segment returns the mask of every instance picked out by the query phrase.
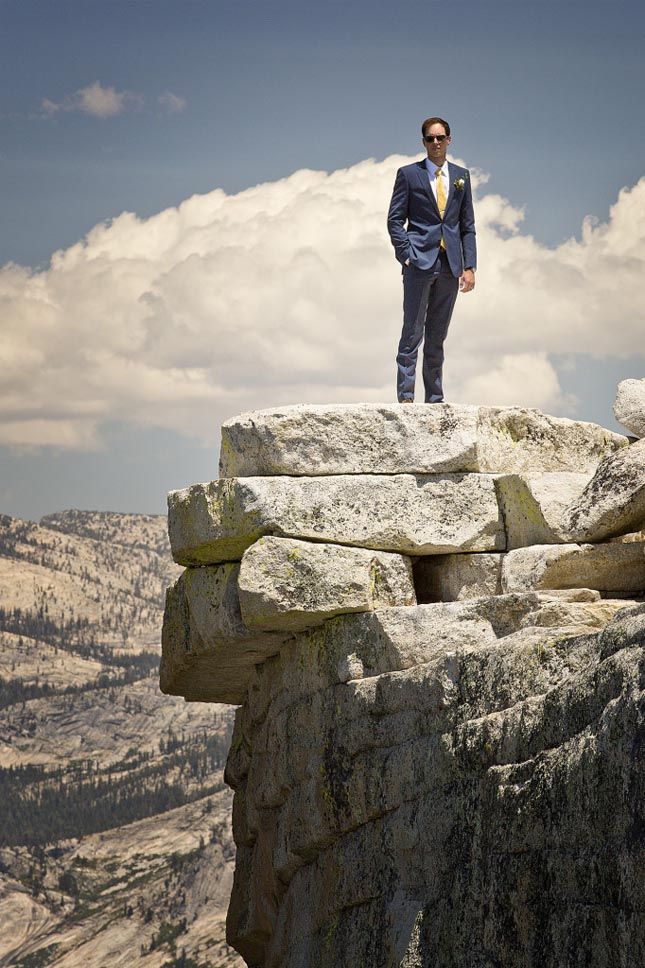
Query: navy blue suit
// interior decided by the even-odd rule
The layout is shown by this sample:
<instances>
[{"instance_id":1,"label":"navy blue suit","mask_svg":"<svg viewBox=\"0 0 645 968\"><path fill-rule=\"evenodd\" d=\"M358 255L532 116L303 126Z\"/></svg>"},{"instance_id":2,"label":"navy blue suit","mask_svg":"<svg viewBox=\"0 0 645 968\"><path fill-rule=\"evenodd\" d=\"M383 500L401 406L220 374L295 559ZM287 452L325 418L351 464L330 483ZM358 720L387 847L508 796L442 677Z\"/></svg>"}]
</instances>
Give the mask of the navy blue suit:
<instances>
[{"instance_id":1,"label":"navy blue suit","mask_svg":"<svg viewBox=\"0 0 645 968\"><path fill-rule=\"evenodd\" d=\"M442 370L444 356L443 346L458 292L459 278L465 268L476 269L476 237L471 184L468 170L448 162L449 188L444 219L441 219L424 160L402 167L397 173L388 216L388 229L397 259L403 264L404 308L404 324L397 357L397 399L413 398L418 350L425 335L423 371L426 403L443 401ZM445 250L439 248L443 234Z\"/></svg>"}]
</instances>

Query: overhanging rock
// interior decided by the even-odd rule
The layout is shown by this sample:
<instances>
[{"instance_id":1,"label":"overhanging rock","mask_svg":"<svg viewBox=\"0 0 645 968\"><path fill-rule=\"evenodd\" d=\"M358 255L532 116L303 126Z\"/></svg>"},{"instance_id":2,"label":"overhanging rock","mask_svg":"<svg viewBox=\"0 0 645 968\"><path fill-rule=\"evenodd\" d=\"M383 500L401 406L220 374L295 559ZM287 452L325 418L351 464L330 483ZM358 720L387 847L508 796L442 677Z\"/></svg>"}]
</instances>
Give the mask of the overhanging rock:
<instances>
[{"instance_id":1,"label":"overhanging rock","mask_svg":"<svg viewBox=\"0 0 645 968\"><path fill-rule=\"evenodd\" d=\"M200 565L240 559L245 550L263 535L269 534L415 555L504 549L505 535L492 476L475 474L401 475L348 475L325 477L258 477L213 481L169 494L169 532L174 559L181 565Z\"/></svg>"},{"instance_id":2,"label":"overhanging rock","mask_svg":"<svg viewBox=\"0 0 645 968\"><path fill-rule=\"evenodd\" d=\"M225 564L220 566L189 569L167 590L162 637L162 656L160 672L160 684L163 692L174 695L183 695L187 700L236 703L242 702L256 665L277 652L289 634L256 634L245 626L240 611L238 583L239 564Z\"/></svg>"}]
</instances>

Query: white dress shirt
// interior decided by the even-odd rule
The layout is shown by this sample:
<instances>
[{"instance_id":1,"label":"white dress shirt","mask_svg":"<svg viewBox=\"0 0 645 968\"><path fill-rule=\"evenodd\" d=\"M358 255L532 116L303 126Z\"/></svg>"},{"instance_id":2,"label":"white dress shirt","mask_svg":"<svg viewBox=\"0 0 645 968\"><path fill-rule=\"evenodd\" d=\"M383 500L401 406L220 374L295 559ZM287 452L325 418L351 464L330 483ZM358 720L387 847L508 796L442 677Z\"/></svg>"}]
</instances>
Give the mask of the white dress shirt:
<instances>
[{"instance_id":1,"label":"white dress shirt","mask_svg":"<svg viewBox=\"0 0 645 968\"><path fill-rule=\"evenodd\" d=\"M425 163L431 188L436 201L437 197L437 176L442 178L446 201L448 199L450 186L449 183L448 163L447 159L440 168L427 157ZM441 173L439 176L435 175L438 169Z\"/></svg>"}]
</instances>

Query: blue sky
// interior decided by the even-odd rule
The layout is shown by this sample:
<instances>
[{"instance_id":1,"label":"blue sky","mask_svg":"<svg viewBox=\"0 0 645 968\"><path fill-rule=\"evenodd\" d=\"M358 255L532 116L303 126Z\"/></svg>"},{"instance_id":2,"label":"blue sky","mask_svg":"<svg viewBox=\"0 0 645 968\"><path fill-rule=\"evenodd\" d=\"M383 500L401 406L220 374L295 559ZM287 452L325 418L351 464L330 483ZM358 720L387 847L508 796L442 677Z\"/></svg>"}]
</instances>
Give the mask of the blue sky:
<instances>
[{"instance_id":1,"label":"blue sky","mask_svg":"<svg viewBox=\"0 0 645 968\"><path fill-rule=\"evenodd\" d=\"M643 4L467 2L447 6L434 3L235 3L151 0L59 1L0 0L0 183L4 230L0 239L0 264L13 263L33 269L32 274L6 273L11 331L20 333L29 279L48 288L47 303L60 302L61 345L83 338L81 321L67 325L74 310L74 289L101 293L90 269L48 275L52 253L73 248L88 232L126 212L135 212L149 233L186 233L183 254L167 260L165 279L185 270L187 240L213 216L210 192L220 188L227 198L262 183L282 185L279 206L286 213L301 189L287 178L302 169L361 172L364 160L420 155L419 121L433 113L453 123L452 155L489 176L479 187L480 199L503 198L491 216L490 269L497 246L511 231L533 241L544 272L536 282L516 244L509 265L515 289L486 322L493 343L496 318L515 359L528 368L533 353L559 384L524 403L612 426L611 404L618 379L643 375L644 349L635 306L627 301L606 326L617 335L615 345L604 339L600 317L586 335L581 322L567 341L545 333L542 358L534 321L527 321L517 272L527 272L526 304L536 302L531 286L575 287L578 307L589 283L615 270L599 233L584 254L567 248L569 283L559 278L550 255L572 238L581 242L585 216L607 224L621 189L632 189L644 175L645 137L640 119L643 90ZM217 424L243 407L309 399L356 399L332 375L340 366L330 355L327 372L309 363L306 338L296 353L292 329L282 334L312 393L275 365L245 368L266 320L259 305L243 311L242 364L223 341L238 341L228 321L212 329L212 338L237 370L238 387L222 390L215 360L198 376L193 351L189 378L202 389L201 412L211 409L212 432L199 428L184 387L173 396L158 389L159 374L188 368L181 349L168 343L145 401L126 395L127 297L83 304L94 328L105 327L107 343L94 343L89 357L96 374L71 407L58 407L84 358L70 370L43 351L40 369L30 369L29 352L43 337L42 321L33 321L32 347L21 346L6 358L8 392L0 416L9 426L1 441L0 512L31 518L68 506L162 512L165 490L215 476ZM264 297L277 316L291 314L298 290L282 293L262 255L230 262L220 234L226 221L199 242L200 271L178 285L206 288L224 265L248 286L269 286ZM180 298L148 275L135 300L164 300L163 326L186 328L206 341L218 293L183 324ZM391 362L377 356L395 350L397 318L381 343L365 349L363 398L382 399ZM642 269L642 194L632 194L616 217L610 240L633 231L634 281ZM113 259L120 245L132 279L131 225L116 223L110 236L112 289L128 290ZM312 220L301 225L301 251L319 251L330 277L340 272ZM146 220L201 195L201 211L162 229ZM494 390L475 372L457 387L467 396L482 386L483 403ZM275 217L275 190L257 194L258 218ZM352 200L350 181L339 186L338 232ZM377 223L384 226L387 193L360 194L373 202ZM346 292L347 323L369 328L369 320L355 320L353 295ZM114 367L117 318L123 321L118 378ZM307 318L323 318L331 304L308 305ZM254 221L245 208L245 237L253 249ZM380 186L391 177L376 167L367 176ZM396 265L391 263L392 306L398 298ZM479 310L482 314L487 265L482 265ZM560 297L562 329L570 325L570 314ZM510 230L509 207L525 216ZM356 272L365 245L356 234ZM519 372L511 361L497 376ZM592 316L602 290L590 294ZM82 258L95 268L90 245ZM101 381L113 389L99 400ZM507 281L494 277L496 294ZM227 307L240 304L232 292ZM529 324L535 340L524 340Z\"/></svg>"}]
</instances>

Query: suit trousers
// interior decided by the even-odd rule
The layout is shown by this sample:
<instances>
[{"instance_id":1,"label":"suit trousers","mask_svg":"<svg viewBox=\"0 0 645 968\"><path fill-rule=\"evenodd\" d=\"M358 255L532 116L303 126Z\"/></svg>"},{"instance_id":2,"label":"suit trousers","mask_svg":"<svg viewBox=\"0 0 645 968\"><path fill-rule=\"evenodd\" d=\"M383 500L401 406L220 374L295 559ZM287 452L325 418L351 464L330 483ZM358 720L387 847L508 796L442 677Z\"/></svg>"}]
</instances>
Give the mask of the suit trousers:
<instances>
[{"instance_id":1,"label":"suit trousers","mask_svg":"<svg viewBox=\"0 0 645 968\"><path fill-rule=\"evenodd\" d=\"M397 355L397 400L414 398L415 376L418 350L424 340L423 361L423 377L426 403L443 402L442 372L444 357L443 347L459 289L459 279L452 274L444 249L440 251L439 255L431 270L421 270L411 265L403 266L403 327Z\"/></svg>"}]
</instances>

